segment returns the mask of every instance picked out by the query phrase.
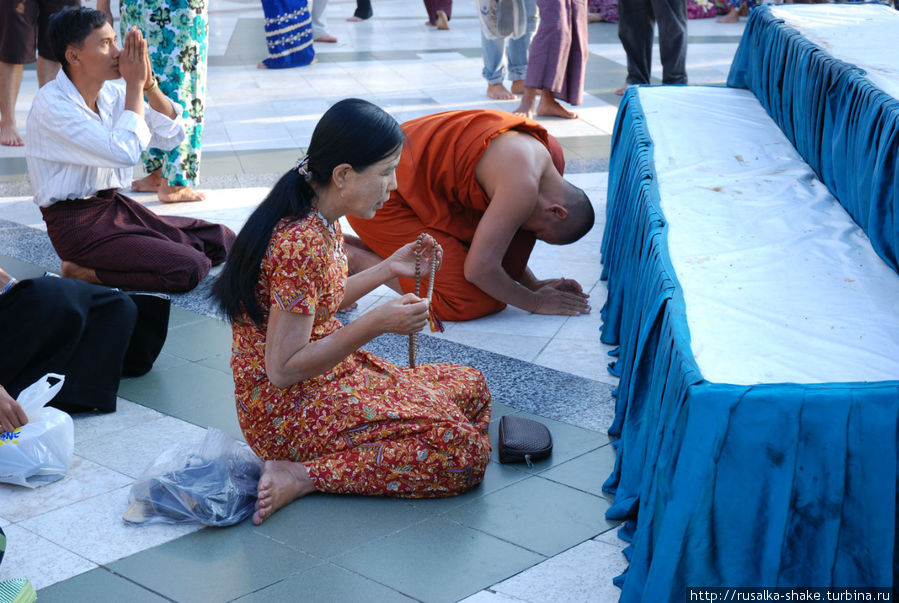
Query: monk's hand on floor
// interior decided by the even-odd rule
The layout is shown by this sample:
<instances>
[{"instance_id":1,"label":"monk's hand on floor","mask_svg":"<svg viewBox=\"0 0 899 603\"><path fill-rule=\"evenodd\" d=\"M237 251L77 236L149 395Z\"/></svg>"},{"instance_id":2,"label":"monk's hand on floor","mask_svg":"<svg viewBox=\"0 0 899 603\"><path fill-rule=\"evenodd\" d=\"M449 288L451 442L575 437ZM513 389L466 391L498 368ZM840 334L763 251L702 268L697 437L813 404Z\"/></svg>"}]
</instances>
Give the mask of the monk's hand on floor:
<instances>
[{"instance_id":1,"label":"monk's hand on floor","mask_svg":"<svg viewBox=\"0 0 899 603\"><path fill-rule=\"evenodd\" d=\"M378 318L382 331L398 334L410 334L422 330L428 321L428 306L427 301L413 294L409 293L393 299L373 310L379 313Z\"/></svg>"},{"instance_id":2,"label":"monk's hand on floor","mask_svg":"<svg viewBox=\"0 0 899 603\"><path fill-rule=\"evenodd\" d=\"M562 282L555 282L541 288L535 292L536 296L536 305L531 311L536 314L559 315L568 315L572 316L590 313L591 308L588 302L588 296L581 291L574 292L560 288ZM568 279L559 279L563 282ZM565 287L570 289L570 285Z\"/></svg>"}]
</instances>

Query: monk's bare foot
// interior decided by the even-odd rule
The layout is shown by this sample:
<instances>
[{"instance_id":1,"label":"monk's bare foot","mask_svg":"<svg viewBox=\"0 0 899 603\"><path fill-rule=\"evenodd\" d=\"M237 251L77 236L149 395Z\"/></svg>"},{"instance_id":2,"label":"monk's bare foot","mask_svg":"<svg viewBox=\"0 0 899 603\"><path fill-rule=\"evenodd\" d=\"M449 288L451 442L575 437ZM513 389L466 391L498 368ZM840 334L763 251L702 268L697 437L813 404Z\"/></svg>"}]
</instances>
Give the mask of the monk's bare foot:
<instances>
[{"instance_id":1,"label":"monk's bare foot","mask_svg":"<svg viewBox=\"0 0 899 603\"><path fill-rule=\"evenodd\" d=\"M523 94L525 89L525 80L516 80L512 82L511 89L512 94Z\"/></svg>"},{"instance_id":2,"label":"monk's bare foot","mask_svg":"<svg viewBox=\"0 0 899 603\"><path fill-rule=\"evenodd\" d=\"M505 87L501 82L496 84L488 84L487 89L487 96L492 99L499 100L515 100L518 98L508 90Z\"/></svg>"},{"instance_id":3,"label":"monk's bare foot","mask_svg":"<svg viewBox=\"0 0 899 603\"><path fill-rule=\"evenodd\" d=\"M0 145L7 146L24 146L24 141L19 134L14 123L2 123L0 126Z\"/></svg>"},{"instance_id":4,"label":"monk's bare foot","mask_svg":"<svg viewBox=\"0 0 899 603\"><path fill-rule=\"evenodd\" d=\"M206 199L205 193L199 192L188 186L171 186L166 183L158 189L158 197L161 202L166 203L190 202L203 201Z\"/></svg>"},{"instance_id":5,"label":"monk's bare foot","mask_svg":"<svg viewBox=\"0 0 899 603\"><path fill-rule=\"evenodd\" d=\"M313 39L314 42L325 43L335 43L339 40L335 36L328 34L323 35Z\"/></svg>"},{"instance_id":6,"label":"monk's bare foot","mask_svg":"<svg viewBox=\"0 0 899 603\"><path fill-rule=\"evenodd\" d=\"M436 10L436 28L439 30L450 30L448 17L445 12L441 10Z\"/></svg>"},{"instance_id":7,"label":"monk's bare foot","mask_svg":"<svg viewBox=\"0 0 899 603\"><path fill-rule=\"evenodd\" d=\"M739 22L739 13L734 9L730 9L728 13L716 19L716 22L723 23L735 23Z\"/></svg>"},{"instance_id":8,"label":"monk's bare foot","mask_svg":"<svg viewBox=\"0 0 899 603\"><path fill-rule=\"evenodd\" d=\"M80 280L96 284L102 284L98 278L95 269L84 267L70 261L62 261L60 270L61 276Z\"/></svg>"},{"instance_id":9,"label":"monk's bare foot","mask_svg":"<svg viewBox=\"0 0 899 603\"><path fill-rule=\"evenodd\" d=\"M160 170L155 170L141 179L132 181L131 190L135 192L157 192L163 184L163 180L160 173Z\"/></svg>"},{"instance_id":10,"label":"monk's bare foot","mask_svg":"<svg viewBox=\"0 0 899 603\"><path fill-rule=\"evenodd\" d=\"M544 95L541 99L536 111L536 114L540 116L548 116L559 117L567 119L577 119L578 115L559 104L554 98Z\"/></svg>"},{"instance_id":11,"label":"monk's bare foot","mask_svg":"<svg viewBox=\"0 0 899 603\"><path fill-rule=\"evenodd\" d=\"M282 461L266 461L258 485L257 499L252 520L255 525L259 525L276 511L293 501L315 491L315 486L302 463L280 460Z\"/></svg>"}]
</instances>

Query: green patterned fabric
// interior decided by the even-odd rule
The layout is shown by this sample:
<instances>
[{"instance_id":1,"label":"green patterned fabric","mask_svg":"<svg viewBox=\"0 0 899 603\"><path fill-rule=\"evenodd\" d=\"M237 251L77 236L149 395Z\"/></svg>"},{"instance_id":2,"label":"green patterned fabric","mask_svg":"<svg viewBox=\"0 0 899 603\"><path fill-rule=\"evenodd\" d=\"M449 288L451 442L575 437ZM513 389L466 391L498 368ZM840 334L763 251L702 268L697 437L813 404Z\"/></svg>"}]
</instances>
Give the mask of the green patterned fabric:
<instances>
[{"instance_id":1,"label":"green patterned fabric","mask_svg":"<svg viewBox=\"0 0 899 603\"><path fill-rule=\"evenodd\" d=\"M35 591L29 580L22 578L18 578L0 582L0 603L33 603L37 599Z\"/></svg>"},{"instance_id":2,"label":"green patterned fabric","mask_svg":"<svg viewBox=\"0 0 899 603\"><path fill-rule=\"evenodd\" d=\"M162 168L161 175L171 186L195 186L198 181L203 130L208 46L208 23L207 0L134 0L120 3L121 9L120 35L122 40L132 25L143 31L148 44L153 70L162 92L182 105L186 139L170 152L152 148L141 156L147 173Z\"/></svg>"}]
</instances>

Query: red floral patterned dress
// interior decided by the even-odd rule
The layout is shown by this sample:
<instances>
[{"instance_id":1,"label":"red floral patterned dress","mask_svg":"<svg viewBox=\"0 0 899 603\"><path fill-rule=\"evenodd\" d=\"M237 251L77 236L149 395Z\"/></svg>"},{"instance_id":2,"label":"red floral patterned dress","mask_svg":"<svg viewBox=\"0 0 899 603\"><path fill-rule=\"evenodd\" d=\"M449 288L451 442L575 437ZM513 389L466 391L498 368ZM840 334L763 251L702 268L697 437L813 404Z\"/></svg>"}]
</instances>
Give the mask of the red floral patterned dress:
<instances>
[{"instance_id":1,"label":"red floral patterned dress","mask_svg":"<svg viewBox=\"0 0 899 603\"><path fill-rule=\"evenodd\" d=\"M407 497L447 496L465 491L481 481L491 452L487 431L490 418L490 394L482 374L473 368L449 364L418 365L413 369L398 366L359 349L326 373L282 389L268 381L264 368L265 332L246 317L234 322L232 360L238 418L247 442L262 459L302 461L319 491L339 493L380 494ZM275 228L261 267L256 293L267 324L269 307L315 316L311 340L322 339L343 326L334 316L345 293L347 267L339 224L330 225L316 211L297 221L283 219Z\"/></svg>"}]
</instances>

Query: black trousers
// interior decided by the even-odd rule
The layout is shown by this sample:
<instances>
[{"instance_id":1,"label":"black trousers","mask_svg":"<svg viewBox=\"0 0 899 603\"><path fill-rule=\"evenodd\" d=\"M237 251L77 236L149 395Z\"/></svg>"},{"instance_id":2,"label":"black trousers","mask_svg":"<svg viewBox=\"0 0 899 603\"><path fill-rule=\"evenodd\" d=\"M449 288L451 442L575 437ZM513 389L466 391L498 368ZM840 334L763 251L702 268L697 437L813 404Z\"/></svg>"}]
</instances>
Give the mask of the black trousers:
<instances>
[{"instance_id":1,"label":"black trousers","mask_svg":"<svg viewBox=\"0 0 899 603\"><path fill-rule=\"evenodd\" d=\"M626 52L627 60L626 84L649 84L654 31L652 26L657 22L659 31L660 60L663 67L663 75L662 80L664 84L686 84L687 19L686 0L619 0L619 14L618 35Z\"/></svg>"},{"instance_id":2,"label":"black trousers","mask_svg":"<svg viewBox=\"0 0 899 603\"><path fill-rule=\"evenodd\" d=\"M20 281L0 298L0 382L12 396L17 397L22 390L50 371L66 376L64 387L50 404L68 412L99 410L105 412L114 411L124 355L137 317L136 306L126 294L73 279L45 277Z\"/></svg>"}]
</instances>

